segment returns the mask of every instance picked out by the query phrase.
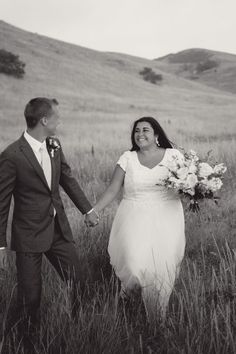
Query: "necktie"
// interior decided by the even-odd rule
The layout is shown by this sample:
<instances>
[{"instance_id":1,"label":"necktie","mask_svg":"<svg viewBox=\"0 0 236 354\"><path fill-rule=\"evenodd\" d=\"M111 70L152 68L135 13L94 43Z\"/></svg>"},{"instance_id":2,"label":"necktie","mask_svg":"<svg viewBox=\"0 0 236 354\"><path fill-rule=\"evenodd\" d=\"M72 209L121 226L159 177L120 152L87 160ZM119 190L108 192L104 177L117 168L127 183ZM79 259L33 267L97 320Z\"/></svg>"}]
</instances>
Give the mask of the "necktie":
<instances>
[{"instance_id":1,"label":"necktie","mask_svg":"<svg viewBox=\"0 0 236 354\"><path fill-rule=\"evenodd\" d=\"M44 144L40 147L41 161L41 165L47 182L50 189L51 189L51 162L46 146L46 144Z\"/></svg>"}]
</instances>

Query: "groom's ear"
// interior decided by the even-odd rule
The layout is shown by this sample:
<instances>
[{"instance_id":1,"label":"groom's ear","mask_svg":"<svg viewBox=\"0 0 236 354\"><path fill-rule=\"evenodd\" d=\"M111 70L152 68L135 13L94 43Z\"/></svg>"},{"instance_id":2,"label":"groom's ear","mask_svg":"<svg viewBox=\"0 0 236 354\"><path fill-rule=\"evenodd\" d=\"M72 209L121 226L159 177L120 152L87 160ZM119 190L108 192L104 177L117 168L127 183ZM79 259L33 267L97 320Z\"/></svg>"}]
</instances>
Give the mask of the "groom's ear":
<instances>
[{"instance_id":1,"label":"groom's ear","mask_svg":"<svg viewBox=\"0 0 236 354\"><path fill-rule=\"evenodd\" d=\"M47 126L48 121L47 117L42 117L40 120L40 121L43 126Z\"/></svg>"}]
</instances>

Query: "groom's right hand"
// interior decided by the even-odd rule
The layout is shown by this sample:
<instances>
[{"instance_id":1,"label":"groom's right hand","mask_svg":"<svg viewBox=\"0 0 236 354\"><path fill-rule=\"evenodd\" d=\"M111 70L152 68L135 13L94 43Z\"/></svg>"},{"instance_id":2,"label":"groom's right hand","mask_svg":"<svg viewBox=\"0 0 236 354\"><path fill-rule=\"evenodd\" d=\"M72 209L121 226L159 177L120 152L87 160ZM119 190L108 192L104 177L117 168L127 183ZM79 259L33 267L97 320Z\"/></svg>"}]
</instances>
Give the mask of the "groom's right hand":
<instances>
[{"instance_id":1,"label":"groom's right hand","mask_svg":"<svg viewBox=\"0 0 236 354\"><path fill-rule=\"evenodd\" d=\"M7 267L7 252L5 248L4 249L0 249L0 269L6 269Z\"/></svg>"},{"instance_id":2,"label":"groom's right hand","mask_svg":"<svg viewBox=\"0 0 236 354\"><path fill-rule=\"evenodd\" d=\"M93 208L91 212L86 214L85 217L85 223L87 227L93 227L99 224L99 215L94 210Z\"/></svg>"}]
</instances>

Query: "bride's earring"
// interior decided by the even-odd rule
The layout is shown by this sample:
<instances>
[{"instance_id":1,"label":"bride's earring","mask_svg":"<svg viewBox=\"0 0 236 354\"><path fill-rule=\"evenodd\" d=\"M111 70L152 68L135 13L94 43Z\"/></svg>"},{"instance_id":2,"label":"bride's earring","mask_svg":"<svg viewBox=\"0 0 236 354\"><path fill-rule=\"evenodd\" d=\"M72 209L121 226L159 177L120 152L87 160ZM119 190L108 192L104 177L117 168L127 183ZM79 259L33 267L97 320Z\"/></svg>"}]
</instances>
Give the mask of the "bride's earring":
<instances>
[{"instance_id":1,"label":"bride's earring","mask_svg":"<svg viewBox=\"0 0 236 354\"><path fill-rule=\"evenodd\" d=\"M156 143L159 148L160 146L160 144L157 137L156 138Z\"/></svg>"}]
</instances>

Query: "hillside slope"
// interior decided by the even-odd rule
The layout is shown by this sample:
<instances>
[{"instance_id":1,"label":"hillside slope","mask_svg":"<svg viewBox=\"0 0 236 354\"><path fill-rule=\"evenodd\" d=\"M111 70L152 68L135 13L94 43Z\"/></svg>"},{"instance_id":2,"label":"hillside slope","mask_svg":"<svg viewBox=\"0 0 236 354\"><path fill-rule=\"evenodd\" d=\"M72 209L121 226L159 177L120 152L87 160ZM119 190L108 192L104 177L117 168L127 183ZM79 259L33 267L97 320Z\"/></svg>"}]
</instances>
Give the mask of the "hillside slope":
<instances>
[{"instance_id":1,"label":"hillside slope","mask_svg":"<svg viewBox=\"0 0 236 354\"><path fill-rule=\"evenodd\" d=\"M236 55L204 49L193 48L179 52L175 54L170 54L164 57L156 59L162 69L163 70L191 80L195 80L206 85L216 88L234 93L236 93Z\"/></svg>"},{"instance_id":2,"label":"hillside slope","mask_svg":"<svg viewBox=\"0 0 236 354\"><path fill-rule=\"evenodd\" d=\"M66 128L70 134L77 132L79 122L80 126L89 123L101 136L101 142L105 127L108 134L116 134L121 138L133 120L143 115L152 115L158 117L164 125L168 124L171 134L182 133L200 134L204 131L218 132L232 130L229 126L234 120L234 113L236 109L236 96L228 92L219 90L175 74L180 64L173 64L165 60L150 60L117 53L101 52L66 43L22 30L0 20L0 48L10 51L20 56L20 59L26 63L25 69L26 73L24 79L16 79L0 73L0 119L1 127L6 128L6 133L3 137L7 142L19 133L19 129L24 127L23 111L26 102L31 98L37 96L45 96L54 97L59 100L62 114L70 128ZM151 68L157 73L163 76L162 82L157 85L144 81L139 72L145 67Z\"/></svg>"}]
</instances>

